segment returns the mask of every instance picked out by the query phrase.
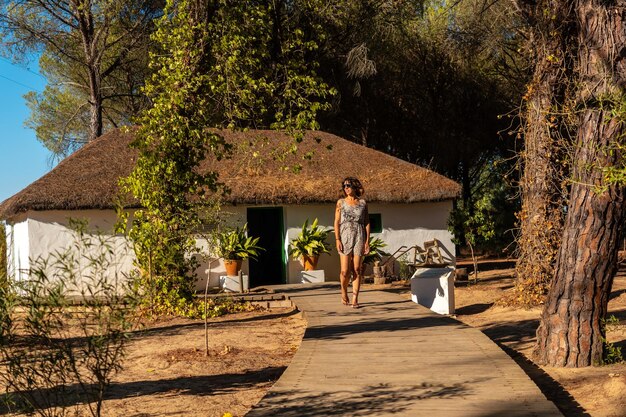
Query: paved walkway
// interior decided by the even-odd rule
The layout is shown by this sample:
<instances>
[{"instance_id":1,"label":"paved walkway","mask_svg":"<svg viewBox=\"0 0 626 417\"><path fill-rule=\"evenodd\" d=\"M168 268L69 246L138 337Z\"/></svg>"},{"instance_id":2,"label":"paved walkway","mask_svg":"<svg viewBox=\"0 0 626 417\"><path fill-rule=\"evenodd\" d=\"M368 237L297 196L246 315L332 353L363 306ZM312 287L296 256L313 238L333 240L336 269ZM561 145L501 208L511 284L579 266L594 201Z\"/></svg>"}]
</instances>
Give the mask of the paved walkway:
<instances>
[{"instance_id":1,"label":"paved walkway","mask_svg":"<svg viewBox=\"0 0 626 417\"><path fill-rule=\"evenodd\" d=\"M280 286L273 289L286 293L304 314L308 324L301 346L285 372L263 399L248 413L248 417L271 416L299 417L310 416L470 416L562 416L554 404L546 399L537 387L509 356L481 332L449 318L438 315L394 293L370 290L362 292L359 298L362 308L354 309L341 305L338 285L325 284L318 286Z\"/></svg>"}]
</instances>

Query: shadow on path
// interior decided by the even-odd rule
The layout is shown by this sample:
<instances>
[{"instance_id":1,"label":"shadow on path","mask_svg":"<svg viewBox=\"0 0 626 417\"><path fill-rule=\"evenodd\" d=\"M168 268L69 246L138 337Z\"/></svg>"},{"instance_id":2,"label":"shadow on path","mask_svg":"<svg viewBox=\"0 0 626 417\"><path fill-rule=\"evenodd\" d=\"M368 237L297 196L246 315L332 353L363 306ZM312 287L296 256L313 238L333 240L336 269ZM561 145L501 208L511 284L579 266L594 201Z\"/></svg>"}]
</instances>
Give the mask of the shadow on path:
<instances>
[{"instance_id":1,"label":"shadow on path","mask_svg":"<svg viewBox=\"0 0 626 417\"><path fill-rule=\"evenodd\" d=\"M466 328L466 326L455 320L445 317L438 317L427 316L423 317L399 319L364 320L351 322L343 324L338 324L315 326L308 327L304 335L304 339L334 340L341 339L357 334L378 333L385 333L387 336L395 332L403 332L409 330L446 326L458 328Z\"/></svg>"},{"instance_id":2,"label":"shadow on path","mask_svg":"<svg viewBox=\"0 0 626 417\"><path fill-rule=\"evenodd\" d=\"M491 326L482 330L490 339L497 343L500 348L510 356L533 381L547 398L555 404L563 414L569 417L591 417L584 409L562 385L539 367L523 355L511 347L508 346L504 343L520 344L534 339L539 322L538 318Z\"/></svg>"},{"instance_id":3,"label":"shadow on path","mask_svg":"<svg viewBox=\"0 0 626 417\"><path fill-rule=\"evenodd\" d=\"M540 389L547 399L553 402L565 416L572 417L592 417L584 409L559 382L555 380L548 374L523 355L513 349L499 343L498 344L522 369L533 381Z\"/></svg>"},{"instance_id":4,"label":"shadow on path","mask_svg":"<svg viewBox=\"0 0 626 417\"><path fill-rule=\"evenodd\" d=\"M439 399L461 397L470 393L473 380L463 384L442 385L424 383L419 385L407 386L403 390L383 384L365 387L357 391L349 390L340 390L318 393L313 393L299 389L270 392L257 407L253 408L246 416L250 417L273 416L279 415L284 417L333 416L350 416L354 417L373 416L391 410L396 414L402 415L417 401L435 398Z\"/></svg>"}]
</instances>

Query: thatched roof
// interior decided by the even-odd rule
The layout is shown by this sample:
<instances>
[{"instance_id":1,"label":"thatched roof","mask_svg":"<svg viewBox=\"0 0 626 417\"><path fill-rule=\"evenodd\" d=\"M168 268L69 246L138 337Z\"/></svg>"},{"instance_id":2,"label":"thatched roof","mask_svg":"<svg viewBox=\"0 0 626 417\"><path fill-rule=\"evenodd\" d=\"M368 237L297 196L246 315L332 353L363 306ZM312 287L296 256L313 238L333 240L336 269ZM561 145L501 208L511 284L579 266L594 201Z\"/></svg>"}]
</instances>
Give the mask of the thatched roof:
<instances>
[{"instance_id":1,"label":"thatched roof","mask_svg":"<svg viewBox=\"0 0 626 417\"><path fill-rule=\"evenodd\" d=\"M365 189L364 197L370 202L411 202L438 201L456 198L460 189L457 183L432 171L324 132L308 132L303 142L299 144L297 156L285 152L294 142L292 138L280 132L255 130L246 132L220 132L234 147L233 158L218 161L208 156L201 169L219 171L220 179L233 191L223 199L229 204L298 204L335 202L340 195L340 183L345 176L354 176L360 179ZM0 218L4 219L29 210L112 209L118 190L117 179L130 173L137 158L137 151L128 147L134 134L113 130L88 144L61 162L52 171L0 204ZM299 163L303 169L297 175L291 168ZM310 161L302 158L306 152L315 152ZM277 155L288 155L284 160L272 157ZM128 201L127 206L137 206L136 202Z\"/></svg>"}]
</instances>

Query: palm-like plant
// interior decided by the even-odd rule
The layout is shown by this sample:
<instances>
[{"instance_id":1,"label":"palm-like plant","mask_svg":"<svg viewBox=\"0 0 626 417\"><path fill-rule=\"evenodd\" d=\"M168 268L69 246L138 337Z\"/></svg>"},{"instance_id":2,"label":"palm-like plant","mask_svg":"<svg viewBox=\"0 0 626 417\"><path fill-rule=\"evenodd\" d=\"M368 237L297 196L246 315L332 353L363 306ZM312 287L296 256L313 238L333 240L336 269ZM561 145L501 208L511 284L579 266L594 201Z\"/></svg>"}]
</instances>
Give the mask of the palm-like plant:
<instances>
[{"instance_id":1,"label":"palm-like plant","mask_svg":"<svg viewBox=\"0 0 626 417\"><path fill-rule=\"evenodd\" d=\"M296 259L306 256L311 257L320 255L324 253L330 253L329 246L326 242L330 230L325 230L318 226L318 219L316 218L309 228L308 223L308 218L303 224L301 232L296 238L291 241L290 246L289 254Z\"/></svg>"},{"instance_id":2,"label":"palm-like plant","mask_svg":"<svg viewBox=\"0 0 626 417\"><path fill-rule=\"evenodd\" d=\"M241 229L237 227L237 228L223 232L218 232L216 237L218 241L217 248L217 255L224 259L233 260L241 260L249 258L256 259L260 251L265 250L258 245L259 237L250 237L246 236L247 228L247 222Z\"/></svg>"},{"instance_id":3,"label":"palm-like plant","mask_svg":"<svg viewBox=\"0 0 626 417\"><path fill-rule=\"evenodd\" d=\"M368 254L364 256L363 260L363 264L370 264L376 261L381 261L383 256L389 256L391 254L381 249L388 245L382 240L378 238L374 238L370 237L369 246L370 250Z\"/></svg>"}]
</instances>

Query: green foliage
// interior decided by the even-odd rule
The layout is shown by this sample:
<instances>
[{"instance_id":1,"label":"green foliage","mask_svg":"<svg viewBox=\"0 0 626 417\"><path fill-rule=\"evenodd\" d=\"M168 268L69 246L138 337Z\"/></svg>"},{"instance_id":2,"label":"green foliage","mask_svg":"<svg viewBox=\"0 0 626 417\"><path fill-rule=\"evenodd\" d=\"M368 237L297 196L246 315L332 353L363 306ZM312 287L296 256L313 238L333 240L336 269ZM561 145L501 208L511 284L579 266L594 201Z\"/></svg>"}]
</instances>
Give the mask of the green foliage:
<instances>
[{"instance_id":1,"label":"green foliage","mask_svg":"<svg viewBox=\"0 0 626 417\"><path fill-rule=\"evenodd\" d=\"M622 354L621 347L616 346L611 342L606 339L606 332L612 329L617 328L620 324L619 320L616 316L613 315L601 320L603 349L603 357L601 365L607 365L619 363L624 363L624 358Z\"/></svg>"},{"instance_id":2,"label":"green foliage","mask_svg":"<svg viewBox=\"0 0 626 417\"><path fill-rule=\"evenodd\" d=\"M34 412L42 416L66 415L69 409L75 408L76 413L101 416L103 398L113 376L121 369L129 332L134 328L135 300L132 290L127 284L133 279L119 269L116 263L125 250L105 236L86 234L86 223L75 223L75 242L67 249L33 261L33 265L28 278L3 291L0 312L0 361L4 364L0 369L0 380L10 393L9 404L18 411Z\"/></svg>"},{"instance_id":3,"label":"green foliage","mask_svg":"<svg viewBox=\"0 0 626 417\"><path fill-rule=\"evenodd\" d=\"M141 209L135 212L129 235L133 241L145 285L159 288L153 298L172 307L188 302L193 279L195 243L194 232L200 228L202 213L212 209L207 205L208 197L225 190L214 172L204 172L199 168L203 159L228 157L230 147L219 133L219 128L242 129L250 127L268 127L289 130L298 140L302 138L301 129L317 128L316 114L330 107L323 100L333 92L315 74L316 63L307 54L318 46L303 30L292 26L287 3L273 2L261 4L229 1L196 2L188 0L170 1L166 4L163 17L159 20L153 38L160 51L151 55L150 66L153 75L146 83L145 92L153 104L138 120L139 126L133 146L141 151L134 170L122 183L123 189L140 200Z\"/></svg>"},{"instance_id":4,"label":"green foliage","mask_svg":"<svg viewBox=\"0 0 626 417\"><path fill-rule=\"evenodd\" d=\"M48 150L58 157L64 157L88 142L89 133L85 128L89 123L89 108L84 105L84 99L69 88L62 88L53 84L47 84L42 93L32 92L27 93L24 97L30 112L29 119L25 122L26 126L34 130L37 138Z\"/></svg>"},{"instance_id":5,"label":"green foliage","mask_svg":"<svg viewBox=\"0 0 626 417\"><path fill-rule=\"evenodd\" d=\"M309 228L308 219L306 219L302 227L300 234L290 242L289 255L294 257L294 259L300 259L303 255L312 256L318 256L324 253L330 253L330 248L326 240L331 230L325 230L318 226L318 219L316 218Z\"/></svg>"},{"instance_id":6,"label":"green foliage","mask_svg":"<svg viewBox=\"0 0 626 417\"><path fill-rule=\"evenodd\" d=\"M400 279L409 279L412 273L411 266L408 257L408 253L404 253L404 254L400 256L397 260L399 265L399 270L398 275Z\"/></svg>"},{"instance_id":7,"label":"green foliage","mask_svg":"<svg viewBox=\"0 0 626 417\"><path fill-rule=\"evenodd\" d=\"M377 261L381 261L383 256L390 256L390 254L381 249L387 246L387 245L384 241L379 238L374 238L370 236L369 244L370 252L364 256L363 260L363 264L371 264Z\"/></svg>"},{"instance_id":8,"label":"green foliage","mask_svg":"<svg viewBox=\"0 0 626 417\"><path fill-rule=\"evenodd\" d=\"M109 128L127 124L148 103L139 90L146 76L150 34L154 27L152 20L160 14L160 2L151 0L79 0L63 4L52 0L18 0L0 3L0 36L4 48L2 52L15 60L26 60L33 55L40 56L39 67L47 82L43 93L30 92L25 96L31 112L27 126L34 128L38 139L58 157L65 156Z\"/></svg>"},{"instance_id":9,"label":"green foliage","mask_svg":"<svg viewBox=\"0 0 626 417\"><path fill-rule=\"evenodd\" d=\"M0 285L0 345L7 344L9 341L11 334L11 330L13 327L13 312L15 308L17 298L14 289L9 286L7 281L4 285Z\"/></svg>"},{"instance_id":10,"label":"green foliage","mask_svg":"<svg viewBox=\"0 0 626 417\"><path fill-rule=\"evenodd\" d=\"M33 128L39 141L58 158L65 157L81 147L90 140L91 111L89 89L78 81L85 78L84 68L73 62L67 62L50 53L44 53L39 60L39 71L48 81L43 92L28 92L24 97L31 113L25 123L25 127ZM139 89L147 76L148 40L149 28L146 33L142 35L143 39L138 39L137 43L143 45L140 49L136 48L127 52L125 61L101 81L103 85L102 110L104 117L102 123L103 132L113 128L130 124L132 118L136 117L147 105L146 98ZM118 52L108 51L113 57Z\"/></svg>"},{"instance_id":11,"label":"green foliage","mask_svg":"<svg viewBox=\"0 0 626 417\"><path fill-rule=\"evenodd\" d=\"M211 299L207 301L206 316L204 301L195 298L192 303L190 303L185 315L185 317L196 319L200 319L220 317L224 315L242 312L254 311L256 307L249 302L245 301L234 300L232 297L220 297L222 298Z\"/></svg>"},{"instance_id":12,"label":"green foliage","mask_svg":"<svg viewBox=\"0 0 626 417\"><path fill-rule=\"evenodd\" d=\"M612 185L623 186L626 184L626 164L623 157L626 153L626 139L623 133L618 136L606 147L602 151L606 156L613 155L620 155L616 163L606 166L589 167L602 170L602 181L600 185L596 185L596 193L606 192ZM614 122L623 124L626 123L626 94L622 91L603 97L597 98L593 104L605 112L607 118L606 123Z\"/></svg>"},{"instance_id":13,"label":"green foliage","mask_svg":"<svg viewBox=\"0 0 626 417\"><path fill-rule=\"evenodd\" d=\"M505 161L497 160L492 163L484 166L483 170L479 173L479 179L471 193L474 198L467 200L458 200L449 220L449 229L455 236L455 243L461 245L468 243L479 249L497 252L510 245L514 238L512 233L515 223L515 214L519 205L519 201L515 194L515 190L509 183L506 178L509 168Z\"/></svg>"},{"instance_id":14,"label":"green foliage","mask_svg":"<svg viewBox=\"0 0 626 417\"><path fill-rule=\"evenodd\" d=\"M506 2L492 2L488 6L477 0L466 0L452 4L418 0L396 2L391 0L336 2L316 11L329 35L320 52L322 61L326 63L320 70L326 79L337 79L341 100L337 101L335 112L323 121L323 129L336 132L347 138L358 138L359 142L414 163L419 163L460 182L475 178L467 172L494 155L511 155L513 137L497 135L510 128L511 119L498 117L516 109L525 82L524 63L519 58L514 30L516 17Z\"/></svg>"},{"instance_id":15,"label":"green foliage","mask_svg":"<svg viewBox=\"0 0 626 417\"><path fill-rule=\"evenodd\" d=\"M265 250L258 245L259 237L247 237L247 222L242 228L238 228L222 232L218 232L216 235L217 243L216 250L218 256L224 259L235 260L240 260L249 258L256 259L260 251Z\"/></svg>"}]
</instances>

